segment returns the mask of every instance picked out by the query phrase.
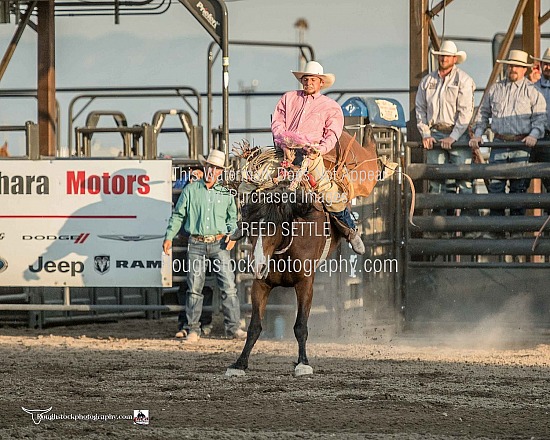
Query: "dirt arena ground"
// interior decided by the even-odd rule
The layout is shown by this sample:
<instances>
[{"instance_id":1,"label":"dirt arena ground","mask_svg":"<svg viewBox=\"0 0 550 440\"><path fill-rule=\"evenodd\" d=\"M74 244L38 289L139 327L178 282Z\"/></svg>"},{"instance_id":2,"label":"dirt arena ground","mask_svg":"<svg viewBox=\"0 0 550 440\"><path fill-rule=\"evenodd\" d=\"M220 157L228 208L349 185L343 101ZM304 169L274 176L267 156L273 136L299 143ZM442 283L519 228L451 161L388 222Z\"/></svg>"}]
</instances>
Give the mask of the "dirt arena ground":
<instances>
[{"instance_id":1,"label":"dirt arena ground","mask_svg":"<svg viewBox=\"0 0 550 440\"><path fill-rule=\"evenodd\" d=\"M430 341L409 333L391 338L365 337L364 341L323 342L314 340L309 345L309 357L316 374L305 378L294 378L292 372L297 349L295 341L259 340L245 378L224 378L225 368L236 359L244 342L219 339L202 339L197 345L189 346L171 338L175 324L173 317L160 320L127 320L116 323L94 324L33 330L24 328L0 328L0 356L2 396L0 403L0 439L67 439L281 439L315 438L320 439L447 439L470 438L505 439L550 439L550 335L539 334L532 342L515 340L511 346L469 348L464 340L442 337ZM37 425L21 407L29 409L51 409L48 415L62 417L86 417L90 415L133 417L133 410L149 410L150 425L134 425L131 420L43 420Z\"/></svg>"}]
</instances>

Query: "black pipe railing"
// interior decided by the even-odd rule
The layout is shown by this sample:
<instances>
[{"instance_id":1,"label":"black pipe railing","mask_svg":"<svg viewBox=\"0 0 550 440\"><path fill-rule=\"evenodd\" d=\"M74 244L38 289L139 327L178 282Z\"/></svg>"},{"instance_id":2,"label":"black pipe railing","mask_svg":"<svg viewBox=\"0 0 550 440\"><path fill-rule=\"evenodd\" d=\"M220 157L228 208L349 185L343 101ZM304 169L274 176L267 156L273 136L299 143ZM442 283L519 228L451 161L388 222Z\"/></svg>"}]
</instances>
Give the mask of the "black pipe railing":
<instances>
[{"instance_id":1,"label":"black pipe railing","mask_svg":"<svg viewBox=\"0 0 550 440\"><path fill-rule=\"evenodd\" d=\"M463 209L467 208L478 209L488 208L499 209L515 208L542 209L550 209L550 194L546 193L542 194L533 194L529 193L523 194L441 194L422 193L416 194L415 205L415 209Z\"/></svg>"},{"instance_id":2,"label":"black pipe railing","mask_svg":"<svg viewBox=\"0 0 550 440\"><path fill-rule=\"evenodd\" d=\"M511 232L531 232L538 231L542 226L546 220L546 216L513 216L509 217L503 216L413 216L413 222L419 230L433 232L454 232L459 231L463 232L480 231L494 232L497 233L505 230ZM414 225L411 230L414 230Z\"/></svg>"},{"instance_id":3,"label":"black pipe railing","mask_svg":"<svg viewBox=\"0 0 550 440\"><path fill-rule=\"evenodd\" d=\"M537 215L493 216L473 215L478 209L492 210L519 209L550 210L550 194L546 193L495 194L485 193L460 194L444 193L420 193L415 196L415 214L412 219L413 225L407 225L406 246L409 256L466 255L546 255L550 255L550 239L542 235L535 244L535 234L544 226L548 215ZM482 179L486 181L491 179L550 178L550 163L493 163L457 165L441 164L409 163L411 154L407 154L408 162L405 171L414 181L419 182L431 180L442 181L448 179L467 180ZM491 148L527 148L523 142L495 142L482 145ZM460 210L460 215L438 215L441 210ZM550 141L541 141L532 149L550 148ZM421 146L418 142L407 142L409 149ZM409 195L406 199L410 207L413 198ZM467 143L454 143L453 146L467 146ZM434 148L441 148L437 143ZM420 215L423 210L425 215Z\"/></svg>"}]
</instances>

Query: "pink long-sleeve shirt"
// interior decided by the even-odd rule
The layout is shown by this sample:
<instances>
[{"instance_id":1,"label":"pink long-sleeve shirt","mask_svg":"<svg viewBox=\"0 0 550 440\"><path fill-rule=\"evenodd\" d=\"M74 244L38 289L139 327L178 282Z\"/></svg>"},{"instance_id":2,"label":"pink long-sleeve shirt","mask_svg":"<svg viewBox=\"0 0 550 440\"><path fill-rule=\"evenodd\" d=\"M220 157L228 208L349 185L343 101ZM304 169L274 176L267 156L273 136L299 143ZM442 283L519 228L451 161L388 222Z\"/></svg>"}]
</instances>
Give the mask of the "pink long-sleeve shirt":
<instances>
[{"instance_id":1,"label":"pink long-sleeve shirt","mask_svg":"<svg viewBox=\"0 0 550 440\"><path fill-rule=\"evenodd\" d=\"M305 95L302 89L285 93L277 104L272 119L271 129L274 137L279 137L286 131L298 133L308 138L312 144L318 142L318 148L321 154L325 154L333 149L343 130L344 119L341 107L332 99L319 93L312 95Z\"/></svg>"}]
</instances>

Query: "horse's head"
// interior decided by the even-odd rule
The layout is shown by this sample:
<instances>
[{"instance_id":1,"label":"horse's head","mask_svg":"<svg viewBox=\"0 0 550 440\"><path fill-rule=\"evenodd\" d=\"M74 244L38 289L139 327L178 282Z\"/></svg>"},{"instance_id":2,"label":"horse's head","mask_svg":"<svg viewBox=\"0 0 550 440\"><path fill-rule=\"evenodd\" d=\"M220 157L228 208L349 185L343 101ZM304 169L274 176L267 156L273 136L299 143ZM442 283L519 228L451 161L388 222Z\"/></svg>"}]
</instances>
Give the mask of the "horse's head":
<instances>
[{"instance_id":1,"label":"horse's head","mask_svg":"<svg viewBox=\"0 0 550 440\"><path fill-rule=\"evenodd\" d=\"M257 279L267 278L269 270L269 263L273 255L291 244L292 237L290 233L292 223L295 218L305 216L311 207L301 191L290 191L285 187L277 187L272 189L255 193L251 199L255 202L248 205L244 211L246 212L244 220L253 248L254 274Z\"/></svg>"}]
</instances>

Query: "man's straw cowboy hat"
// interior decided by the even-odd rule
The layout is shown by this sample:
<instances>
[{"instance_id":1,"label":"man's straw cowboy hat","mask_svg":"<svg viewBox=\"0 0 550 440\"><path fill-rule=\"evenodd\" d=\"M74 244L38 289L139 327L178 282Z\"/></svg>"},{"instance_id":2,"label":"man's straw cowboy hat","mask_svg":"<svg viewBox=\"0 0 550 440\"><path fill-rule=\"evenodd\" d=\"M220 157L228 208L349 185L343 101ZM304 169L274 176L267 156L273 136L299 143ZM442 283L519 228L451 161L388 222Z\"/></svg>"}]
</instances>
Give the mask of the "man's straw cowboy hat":
<instances>
[{"instance_id":1,"label":"man's straw cowboy hat","mask_svg":"<svg viewBox=\"0 0 550 440\"><path fill-rule=\"evenodd\" d=\"M457 57L456 65L462 63L466 60L467 56L466 52L462 51L458 51L456 44L452 41L449 40L442 43L439 51L431 50L432 54L436 55L453 56Z\"/></svg>"},{"instance_id":2,"label":"man's straw cowboy hat","mask_svg":"<svg viewBox=\"0 0 550 440\"><path fill-rule=\"evenodd\" d=\"M324 73L323 67L318 62L314 61L309 61L306 65L304 71L291 71L297 79L300 82L303 76L315 76L320 78L323 80L323 84L320 89L325 89L330 87L334 84L335 80L335 75L330 73Z\"/></svg>"},{"instance_id":3,"label":"man's straw cowboy hat","mask_svg":"<svg viewBox=\"0 0 550 440\"><path fill-rule=\"evenodd\" d=\"M497 64L498 63L513 65L524 67L532 67L533 63L528 63L528 59L529 55L525 52L521 50L511 50L507 59L505 60L497 60Z\"/></svg>"},{"instance_id":4,"label":"man's straw cowboy hat","mask_svg":"<svg viewBox=\"0 0 550 440\"><path fill-rule=\"evenodd\" d=\"M542 58L538 58L536 57L530 56L532 59L546 63L550 63L550 48L547 48Z\"/></svg>"},{"instance_id":5,"label":"man's straw cowboy hat","mask_svg":"<svg viewBox=\"0 0 550 440\"><path fill-rule=\"evenodd\" d=\"M217 150L211 150L206 160L202 155L199 154L199 161L201 165L205 166L209 164L221 168L225 168L223 169L230 168L225 166L225 161L226 157L224 152Z\"/></svg>"}]
</instances>

